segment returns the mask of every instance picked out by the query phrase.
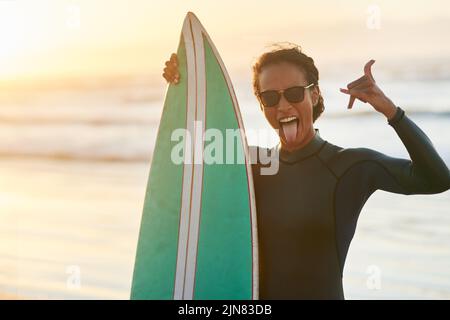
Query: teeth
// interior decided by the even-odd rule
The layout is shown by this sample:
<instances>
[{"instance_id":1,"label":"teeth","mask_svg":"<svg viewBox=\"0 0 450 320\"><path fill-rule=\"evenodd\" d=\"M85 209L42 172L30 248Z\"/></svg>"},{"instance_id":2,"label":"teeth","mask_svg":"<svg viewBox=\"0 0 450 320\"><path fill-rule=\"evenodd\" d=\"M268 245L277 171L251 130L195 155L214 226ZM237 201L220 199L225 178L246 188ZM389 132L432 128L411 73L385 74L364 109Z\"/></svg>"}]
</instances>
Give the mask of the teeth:
<instances>
[{"instance_id":1,"label":"teeth","mask_svg":"<svg viewBox=\"0 0 450 320\"><path fill-rule=\"evenodd\" d=\"M292 121L297 119L297 117L293 116L289 117L288 117L278 120L283 123L284 123Z\"/></svg>"}]
</instances>

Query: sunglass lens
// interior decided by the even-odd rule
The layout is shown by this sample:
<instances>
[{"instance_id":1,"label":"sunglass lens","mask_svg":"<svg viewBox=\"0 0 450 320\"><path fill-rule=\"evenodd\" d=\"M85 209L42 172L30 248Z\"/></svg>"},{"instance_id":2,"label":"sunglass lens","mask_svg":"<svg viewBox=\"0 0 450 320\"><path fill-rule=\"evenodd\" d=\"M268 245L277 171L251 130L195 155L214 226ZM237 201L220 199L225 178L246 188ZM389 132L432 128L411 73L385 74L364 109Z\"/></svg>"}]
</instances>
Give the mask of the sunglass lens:
<instances>
[{"instance_id":1,"label":"sunglass lens","mask_svg":"<svg viewBox=\"0 0 450 320\"><path fill-rule=\"evenodd\" d=\"M293 87L288 89L287 88L284 93L285 98L290 102L295 103L300 102L303 100L304 96L304 88L302 87Z\"/></svg>"},{"instance_id":2,"label":"sunglass lens","mask_svg":"<svg viewBox=\"0 0 450 320\"><path fill-rule=\"evenodd\" d=\"M280 97L279 93L275 91L266 91L261 93L261 98L262 102L265 107L272 107L278 104Z\"/></svg>"}]
</instances>

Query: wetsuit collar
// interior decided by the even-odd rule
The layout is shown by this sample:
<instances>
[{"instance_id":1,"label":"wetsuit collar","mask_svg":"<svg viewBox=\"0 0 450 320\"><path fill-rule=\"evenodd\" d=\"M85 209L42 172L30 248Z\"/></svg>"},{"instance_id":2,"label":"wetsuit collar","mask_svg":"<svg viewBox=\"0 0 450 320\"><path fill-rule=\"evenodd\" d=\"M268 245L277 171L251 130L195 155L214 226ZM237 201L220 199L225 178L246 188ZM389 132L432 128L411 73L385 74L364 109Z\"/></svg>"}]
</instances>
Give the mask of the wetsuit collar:
<instances>
[{"instance_id":1,"label":"wetsuit collar","mask_svg":"<svg viewBox=\"0 0 450 320\"><path fill-rule=\"evenodd\" d=\"M280 142L277 146L277 149L280 155L280 159L285 162L293 163L304 159L317 153L326 142L320 136L319 129L315 129L315 135L309 143L303 147L297 150L290 152L282 148Z\"/></svg>"}]
</instances>

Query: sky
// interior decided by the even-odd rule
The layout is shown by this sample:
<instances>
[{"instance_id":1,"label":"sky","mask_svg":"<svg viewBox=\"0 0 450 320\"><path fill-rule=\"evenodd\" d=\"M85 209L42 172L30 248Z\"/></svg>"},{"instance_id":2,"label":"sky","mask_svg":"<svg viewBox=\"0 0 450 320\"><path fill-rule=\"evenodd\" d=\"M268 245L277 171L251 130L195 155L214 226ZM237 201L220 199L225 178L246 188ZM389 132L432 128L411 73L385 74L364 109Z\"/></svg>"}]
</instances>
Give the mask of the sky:
<instances>
[{"instance_id":1,"label":"sky","mask_svg":"<svg viewBox=\"0 0 450 320\"><path fill-rule=\"evenodd\" d=\"M69 76L96 76L118 74L143 74L160 75L164 62L176 49L184 17L188 11L193 11L200 19L218 48L231 74L249 73L252 62L267 44L278 41L289 41L297 43L322 66L344 64L351 61L362 65L371 58L382 59L388 63L442 60L450 56L450 44L448 33L450 29L450 3L446 1L393 1L335 0L295 1L283 0L209 1L93 0L0 0L0 80L9 81L25 78L37 78Z\"/></svg>"}]
</instances>

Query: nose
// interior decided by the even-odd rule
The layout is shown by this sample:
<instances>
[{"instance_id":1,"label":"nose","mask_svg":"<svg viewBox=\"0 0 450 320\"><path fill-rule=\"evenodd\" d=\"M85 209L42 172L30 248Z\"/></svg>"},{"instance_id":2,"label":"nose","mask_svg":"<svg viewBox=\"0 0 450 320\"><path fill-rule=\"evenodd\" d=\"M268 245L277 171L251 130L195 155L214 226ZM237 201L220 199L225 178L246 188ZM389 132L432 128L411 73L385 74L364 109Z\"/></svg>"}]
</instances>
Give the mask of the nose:
<instances>
[{"instance_id":1,"label":"nose","mask_svg":"<svg viewBox=\"0 0 450 320\"><path fill-rule=\"evenodd\" d=\"M278 110L281 111L286 111L293 107L292 106L290 102L286 100L287 99L283 96L285 95L281 95L281 97L278 106Z\"/></svg>"}]
</instances>

